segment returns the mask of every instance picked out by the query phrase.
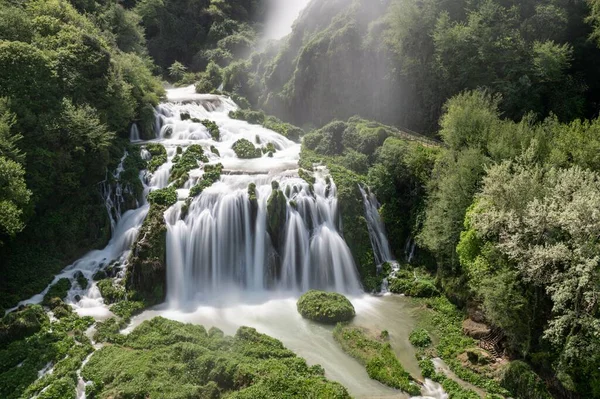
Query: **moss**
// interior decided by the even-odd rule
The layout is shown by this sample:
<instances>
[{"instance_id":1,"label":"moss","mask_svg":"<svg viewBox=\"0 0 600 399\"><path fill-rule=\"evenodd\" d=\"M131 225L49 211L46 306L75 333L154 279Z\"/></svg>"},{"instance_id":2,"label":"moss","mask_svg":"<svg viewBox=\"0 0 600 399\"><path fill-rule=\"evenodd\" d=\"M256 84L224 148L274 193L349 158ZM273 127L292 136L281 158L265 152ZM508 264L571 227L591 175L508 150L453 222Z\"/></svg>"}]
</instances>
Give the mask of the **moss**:
<instances>
[{"instance_id":1,"label":"moss","mask_svg":"<svg viewBox=\"0 0 600 399\"><path fill-rule=\"evenodd\" d=\"M339 324L335 328L333 333L335 339L341 346L344 351L356 359L365 366L369 377L394 388L400 389L412 395L420 395L420 389L412 380L410 374L406 372L392 350L391 345L380 338L381 333L371 336L366 330L356 327Z\"/></svg>"},{"instance_id":2,"label":"moss","mask_svg":"<svg viewBox=\"0 0 600 399\"><path fill-rule=\"evenodd\" d=\"M125 290L123 286L114 283L112 279L105 279L98 282L97 285L104 300L106 304L111 304L124 299L125 297Z\"/></svg>"},{"instance_id":3,"label":"moss","mask_svg":"<svg viewBox=\"0 0 600 399\"><path fill-rule=\"evenodd\" d=\"M199 162L207 163L209 161L204 152L203 147L197 144L190 145L178 160L173 160L174 164L171 170L171 173L169 181L174 182L176 187L181 187L188 178L188 174L190 171L199 167Z\"/></svg>"},{"instance_id":4,"label":"moss","mask_svg":"<svg viewBox=\"0 0 600 399\"><path fill-rule=\"evenodd\" d=\"M262 156L262 152L260 148L255 147L249 140L244 139L240 139L233 144L232 148L236 154L238 158L242 159L246 159L259 158Z\"/></svg>"},{"instance_id":5,"label":"moss","mask_svg":"<svg viewBox=\"0 0 600 399\"><path fill-rule=\"evenodd\" d=\"M132 301L124 300L117 303L110 307L110 311L116 315L127 321L133 316L142 312L146 308L146 304L141 301Z\"/></svg>"},{"instance_id":6,"label":"moss","mask_svg":"<svg viewBox=\"0 0 600 399\"><path fill-rule=\"evenodd\" d=\"M197 196L201 194L203 190L209 187L220 179L223 166L221 163L214 165L206 165L204 168L204 172L202 177L197 184L190 189L189 196L193 197Z\"/></svg>"},{"instance_id":7,"label":"moss","mask_svg":"<svg viewBox=\"0 0 600 399\"><path fill-rule=\"evenodd\" d=\"M54 284L50 287L48 291L45 295L42 302L43 305L47 306L53 298L64 299L67 295L68 291L72 288L72 283L70 279L66 278L60 279Z\"/></svg>"},{"instance_id":8,"label":"moss","mask_svg":"<svg viewBox=\"0 0 600 399\"><path fill-rule=\"evenodd\" d=\"M9 343L19 339L23 339L34 334L40 330L43 324L49 322L48 317L41 306L37 305L30 305L19 309L6 315L0 319L0 348L4 347Z\"/></svg>"},{"instance_id":9,"label":"moss","mask_svg":"<svg viewBox=\"0 0 600 399\"><path fill-rule=\"evenodd\" d=\"M152 143L148 143L145 147L147 151L152 155L151 159L147 163L147 170L153 173L162 165L167 162L167 152L164 146L160 144Z\"/></svg>"},{"instance_id":10,"label":"moss","mask_svg":"<svg viewBox=\"0 0 600 399\"><path fill-rule=\"evenodd\" d=\"M308 183L314 185L316 182L316 178L304 169L300 168L298 171L299 177L306 181Z\"/></svg>"},{"instance_id":11,"label":"moss","mask_svg":"<svg viewBox=\"0 0 600 399\"><path fill-rule=\"evenodd\" d=\"M427 297L440 296L439 292L433 283L429 281L409 280L405 280L394 278L391 282L389 290L394 293L400 293L404 294L408 296L419 297Z\"/></svg>"},{"instance_id":12,"label":"moss","mask_svg":"<svg viewBox=\"0 0 600 399\"><path fill-rule=\"evenodd\" d=\"M129 300L142 300L149 306L164 301L166 290L166 241L167 227L163 216L168 206L156 204L151 204L148 214L141 227L129 258L125 285L127 290L132 292Z\"/></svg>"},{"instance_id":13,"label":"moss","mask_svg":"<svg viewBox=\"0 0 600 399\"><path fill-rule=\"evenodd\" d=\"M170 186L165 188L152 191L148 196L147 199L149 203L159 206L164 206L169 207L175 204L178 200L178 196L176 190L174 186Z\"/></svg>"},{"instance_id":14,"label":"moss","mask_svg":"<svg viewBox=\"0 0 600 399\"><path fill-rule=\"evenodd\" d=\"M338 322L349 321L355 316L355 310L351 302L344 296L338 293L310 290L300 297L297 303L297 311L305 318L322 323L333 324Z\"/></svg>"},{"instance_id":15,"label":"moss","mask_svg":"<svg viewBox=\"0 0 600 399\"><path fill-rule=\"evenodd\" d=\"M421 328L417 328L410 333L409 337L409 341L412 345L416 347L423 348L430 346L432 342L431 338L426 330Z\"/></svg>"},{"instance_id":16,"label":"moss","mask_svg":"<svg viewBox=\"0 0 600 399\"><path fill-rule=\"evenodd\" d=\"M208 120L202 120L201 123L208 129L210 134L215 141L219 141L220 139L220 130L218 126L215 122Z\"/></svg>"},{"instance_id":17,"label":"moss","mask_svg":"<svg viewBox=\"0 0 600 399\"><path fill-rule=\"evenodd\" d=\"M347 391L340 384L326 380L322 367L309 367L306 362L284 347L281 342L247 327L241 327L233 337L225 336L220 330L212 328L208 333L203 326L185 324L158 317L149 321L145 321L127 336L114 334L119 327L118 321L110 321L108 336L114 341L96 352L82 370L83 379L92 382L89 392L98 398L114 397L118 392L119 397L209 398L225 396L231 398L330 398L334 399L349 398Z\"/></svg>"}]
</instances>

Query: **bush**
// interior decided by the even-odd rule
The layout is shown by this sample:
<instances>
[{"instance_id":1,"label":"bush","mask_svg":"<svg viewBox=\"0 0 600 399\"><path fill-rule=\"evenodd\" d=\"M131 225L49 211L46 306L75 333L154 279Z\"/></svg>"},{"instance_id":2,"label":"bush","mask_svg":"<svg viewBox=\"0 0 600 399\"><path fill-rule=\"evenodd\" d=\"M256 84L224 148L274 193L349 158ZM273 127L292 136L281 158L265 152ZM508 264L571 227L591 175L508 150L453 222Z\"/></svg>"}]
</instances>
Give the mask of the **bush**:
<instances>
[{"instance_id":1,"label":"bush","mask_svg":"<svg viewBox=\"0 0 600 399\"><path fill-rule=\"evenodd\" d=\"M177 202L178 198L176 190L174 186L171 186L153 191L148 195L147 199L150 204L154 204L162 206L166 206L168 207L173 205Z\"/></svg>"},{"instance_id":2,"label":"bush","mask_svg":"<svg viewBox=\"0 0 600 399\"><path fill-rule=\"evenodd\" d=\"M188 172L199 167L199 162L207 163L209 161L201 145L195 144L189 146L185 152L179 157L175 157L173 161L174 165L171 170L170 181L175 182L176 187L181 187L188 178Z\"/></svg>"},{"instance_id":3,"label":"bush","mask_svg":"<svg viewBox=\"0 0 600 399\"><path fill-rule=\"evenodd\" d=\"M355 310L351 302L344 296L337 293L311 290L300 297L297 303L297 310L303 317L314 321L331 324L352 319L355 315Z\"/></svg>"},{"instance_id":4,"label":"bush","mask_svg":"<svg viewBox=\"0 0 600 399\"><path fill-rule=\"evenodd\" d=\"M541 399L548 399L552 398L547 389L545 384L535 372L531 368L526 362L516 360L509 363L504 370L500 382L501 386L507 389L516 398Z\"/></svg>"},{"instance_id":5,"label":"bush","mask_svg":"<svg viewBox=\"0 0 600 399\"><path fill-rule=\"evenodd\" d=\"M424 348L430 346L432 342L431 338L426 330L421 328L417 328L410 333L409 339L410 343L414 346L420 348Z\"/></svg>"},{"instance_id":6,"label":"bush","mask_svg":"<svg viewBox=\"0 0 600 399\"><path fill-rule=\"evenodd\" d=\"M262 152L260 148L256 148L249 140L245 139L241 139L236 141L232 147L238 158L242 159L246 159L259 158L262 156Z\"/></svg>"},{"instance_id":7,"label":"bush","mask_svg":"<svg viewBox=\"0 0 600 399\"><path fill-rule=\"evenodd\" d=\"M125 297L125 289L120 285L115 285L112 279L106 279L98 282L97 284L102 296L104 300L107 304L111 304L124 299Z\"/></svg>"},{"instance_id":8,"label":"bush","mask_svg":"<svg viewBox=\"0 0 600 399\"><path fill-rule=\"evenodd\" d=\"M421 278L415 278L411 276L407 276L405 277L391 278L389 288L390 292L398 294L404 294L408 296L426 298L432 297L440 295L432 280Z\"/></svg>"}]
</instances>

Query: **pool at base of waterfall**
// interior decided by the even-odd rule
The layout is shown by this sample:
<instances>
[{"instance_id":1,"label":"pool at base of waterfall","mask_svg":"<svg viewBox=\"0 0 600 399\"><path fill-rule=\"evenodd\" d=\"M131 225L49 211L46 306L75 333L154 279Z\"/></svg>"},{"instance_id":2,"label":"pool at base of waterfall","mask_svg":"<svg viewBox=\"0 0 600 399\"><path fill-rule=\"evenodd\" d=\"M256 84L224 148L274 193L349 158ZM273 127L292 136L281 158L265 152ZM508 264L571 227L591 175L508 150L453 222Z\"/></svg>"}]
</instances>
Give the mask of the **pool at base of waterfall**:
<instances>
[{"instance_id":1,"label":"pool at base of waterfall","mask_svg":"<svg viewBox=\"0 0 600 399\"><path fill-rule=\"evenodd\" d=\"M309 365L320 364L325 370L327 378L339 382L346 387L352 396L358 398L408 398L409 396L369 378L364 366L344 352L334 339L332 333L334 326L327 326L304 319L297 311L296 304L299 294L233 291L199 303L179 304L176 309L165 304L154 308L134 317L131 323L123 332L127 334L144 321L160 316L180 322L203 325L207 328L216 327L232 336L240 326L254 327L260 332L282 341L285 346L307 360ZM417 307L410 299L399 296L381 296L362 295L349 297L356 310L356 316L350 324L389 332L391 345L405 369L416 378L421 378L413 347L408 340L408 336L415 326ZM423 398L443 399L448 398L438 384L427 382L424 387Z\"/></svg>"}]
</instances>

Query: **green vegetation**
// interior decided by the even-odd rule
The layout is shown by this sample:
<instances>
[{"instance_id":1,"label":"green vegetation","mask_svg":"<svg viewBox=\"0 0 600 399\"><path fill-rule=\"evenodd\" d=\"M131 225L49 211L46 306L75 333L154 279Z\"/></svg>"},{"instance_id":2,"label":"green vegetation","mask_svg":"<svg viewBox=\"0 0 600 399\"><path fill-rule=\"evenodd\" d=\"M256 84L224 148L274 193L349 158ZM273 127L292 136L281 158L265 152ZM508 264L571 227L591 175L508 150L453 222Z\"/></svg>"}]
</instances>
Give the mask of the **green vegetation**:
<instances>
[{"instance_id":1,"label":"green vegetation","mask_svg":"<svg viewBox=\"0 0 600 399\"><path fill-rule=\"evenodd\" d=\"M160 206L164 206L168 207L175 204L178 199L176 190L174 186L170 186L165 188L152 191L148 196L148 203L153 204Z\"/></svg>"},{"instance_id":2,"label":"green vegetation","mask_svg":"<svg viewBox=\"0 0 600 399\"><path fill-rule=\"evenodd\" d=\"M256 148L249 140L243 138L238 140L233 144L232 148L236 154L238 158L243 159L247 159L258 158L262 157L262 152L260 148Z\"/></svg>"},{"instance_id":3,"label":"green vegetation","mask_svg":"<svg viewBox=\"0 0 600 399\"><path fill-rule=\"evenodd\" d=\"M204 165L204 172L202 178L190 189L189 196L191 197L195 197L201 194L203 190L209 187L220 179L223 166L221 163L214 165Z\"/></svg>"},{"instance_id":4,"label":"green vegetation","mask_svg":"<svg viewBox=\"0 0 600 399\"><path fill-rule=\"evenodd\" d=\"M0 395L4 398L11 399L35 397L50 399L66 399L74 397L77 380L76 371L80 368L83 360L94 350L84 331L93 324L93 319L88 317L80 318L72 312L52 323L39 305L32 305L10 314L0 320ZM53 371L39 378L38 372L43 369L48 370L51 366Z\"/></svg>"},{"instance_id":5,"label":"green vegetation","mask_svg":"<svg viewBox=\"0 0 600 399\"><path fill-rule=\"evenodd\" d=\"M416 271L409 270L405 268L396 273L394 277L390 279L389 291L393 293L402 294L414 297L429 297L438 296L439 292L435 285L434 281L428 275L421 272L417 275Z\"/></svg>"},{"instance_id":6,"label":"green vegetation","mask_svg":"<svg viewBox=\"0 0 600 399\"><path fill-rule=\"evenodd\" d=\"M357 327L344 325L340 323L335 328L333 332L335 340L339 343L344 351L356 359L365 366L369 377L391 387L399 389L412 395L420 395L420 389L418 385L413 382L409 373L405 371L392 349L390 344L386 342L381 333L377 334L368 330Z\"/></svg>"},{"instance_id":7,"label":"green vegetation","mask_svg":"<svg viewBox=\"0 0 600 399\"><path fill-rule=\"evenodd\" d=\"M124 299L125 295L125 290L123 286L118 284L114 284L113 279L105 279L98 282L97 284L101 294L106 304L111 304Z\"/></svg>"},{"instance_id":8,"label":"green vegetation","mask_svg":"<svg viewBox=\"0 0 600 399\"><path fill-rule=\"evenodd\" d=\"M207 163L209 160L205 154L201 145L193 144L188 147L182 155L176 156L173 160L174 165L171 170L170 181L175 183L175 187L182 187L190 176L188 174L191 170L199 168L199 162Z\"/></svg>"},{"instance_id":9,"label":"green vegetation","mask_svg":"<svg viewBox=\"0 0 600 399\"><path fill-rule=\"evenodd\" d=\"M426 330L421 328L416 328L418 329L413 330L409 336L409 340L412 345L416 347L423 348L430 346L432 342L431 338Z\"/></svg>"},{"instance_id":10,"label":"green vegetation","mask_svg":"<svg viewBox=\"0 0 600 399\"><path fill-rule=\"evenodd\" d=\"M301 296L297 302L297 311L305 318L322 323L333 324L351 320L355 315L355 310L352 304L346 297L339 293L310 290Z\"/></svg>"},{"instance_id":11,"label":"green vegetation","mask_svg":"<svg viewBox=\"0 0 600 399\"><path fill-rule=\"evenodd\" d=\"M93 3L94 7L83 9L59 0L32 0L17 2L2 0L0 4L0 68L3 72L0 81L0 239L1 274L0 289L0 305L7 307L42 290L62 268L89 250L103 246L108 241L110 225L98 185L116 165L124 152L131 123L137 121L142 137L152 135L153 109L164 92L158 80L152 76L152 63L144 53L145 44L132 12L113 2Z\"/></svg>"},{"instance_id":12,"label":"green vegetation","mask_svg":"<svg viewBox=\"0 0 600 399\"><path fill-rule=\"evenodd\" d=\"M277 397L296 398L318 397L337 398L350 398L343 386L325 379L323 369L319 366L309 367L303 359L297 357L278 341L247 327L241 327L233 337L224 336L220 330L213 328L207 332L204 327L184 324L158 317L143 323L127 336L120 336L114 344L103 348L96 352L84 367L82 374L85 379L94 383L86 389L86 394L101 398L110 397L116 393L133 397L169 397L173 398L194 397L218 398L222 397L239 398ZM108 323L116 326L115 321Z\"/></svg>"},{"instance_id":13,"label":"green vegetation","mask_svg":"<svg viewBox=\"0 0 600 399\"><path fill-rule=\"evenodd\" d=\"M48 292L44 295L43 304L47 306L54 298L63 299L67 296L68 291L72 288L72 282L67 278L61 278L54 284L49 288Z\"/></svg>"},{"instance_id":14,"label":"green vegetation","mask_svg":"<svg viewBox=\"0 0 600 399\"><path fill-rule=\"evenodd\" d=\"M147 170L153 173L162 165L167 162L167 153L165 148L162 144L150 143L145 146L146 150L150 153L152 157L147 163Z\"/></svg>"},{"instance_id":15,"label":"green vegetation","mask_svg":"<svg viewBox=\"0 0 600 399\"><path fill-rule=\"evenodd\" d=\"M218 126L215 122L208 120L202 120L201 122L209 131L209 132L214 140L219 141L220 139L220 131Z\"/></svg>"}]
</instances>

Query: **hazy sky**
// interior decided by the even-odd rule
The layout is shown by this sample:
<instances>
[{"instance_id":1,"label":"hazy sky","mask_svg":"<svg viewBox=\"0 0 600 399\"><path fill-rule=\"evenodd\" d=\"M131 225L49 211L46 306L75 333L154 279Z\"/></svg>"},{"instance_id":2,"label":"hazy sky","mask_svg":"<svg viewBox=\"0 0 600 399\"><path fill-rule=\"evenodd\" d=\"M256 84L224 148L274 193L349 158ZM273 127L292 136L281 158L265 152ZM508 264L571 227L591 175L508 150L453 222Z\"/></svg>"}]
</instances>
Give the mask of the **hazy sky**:
<instances>
[{"instance_id":1,"label":"hazy sky","mask_svg":"<svg viewBox=\"0 0 600 399\"><path fill-rule=\"evenodd\" d=\"M279 39L290 33L293 22L294 22L303 8L308 4L310 0L269 0L270 2L267 20L267 24L265 28L265 39Z\"/></svg>"}]
</instances>

